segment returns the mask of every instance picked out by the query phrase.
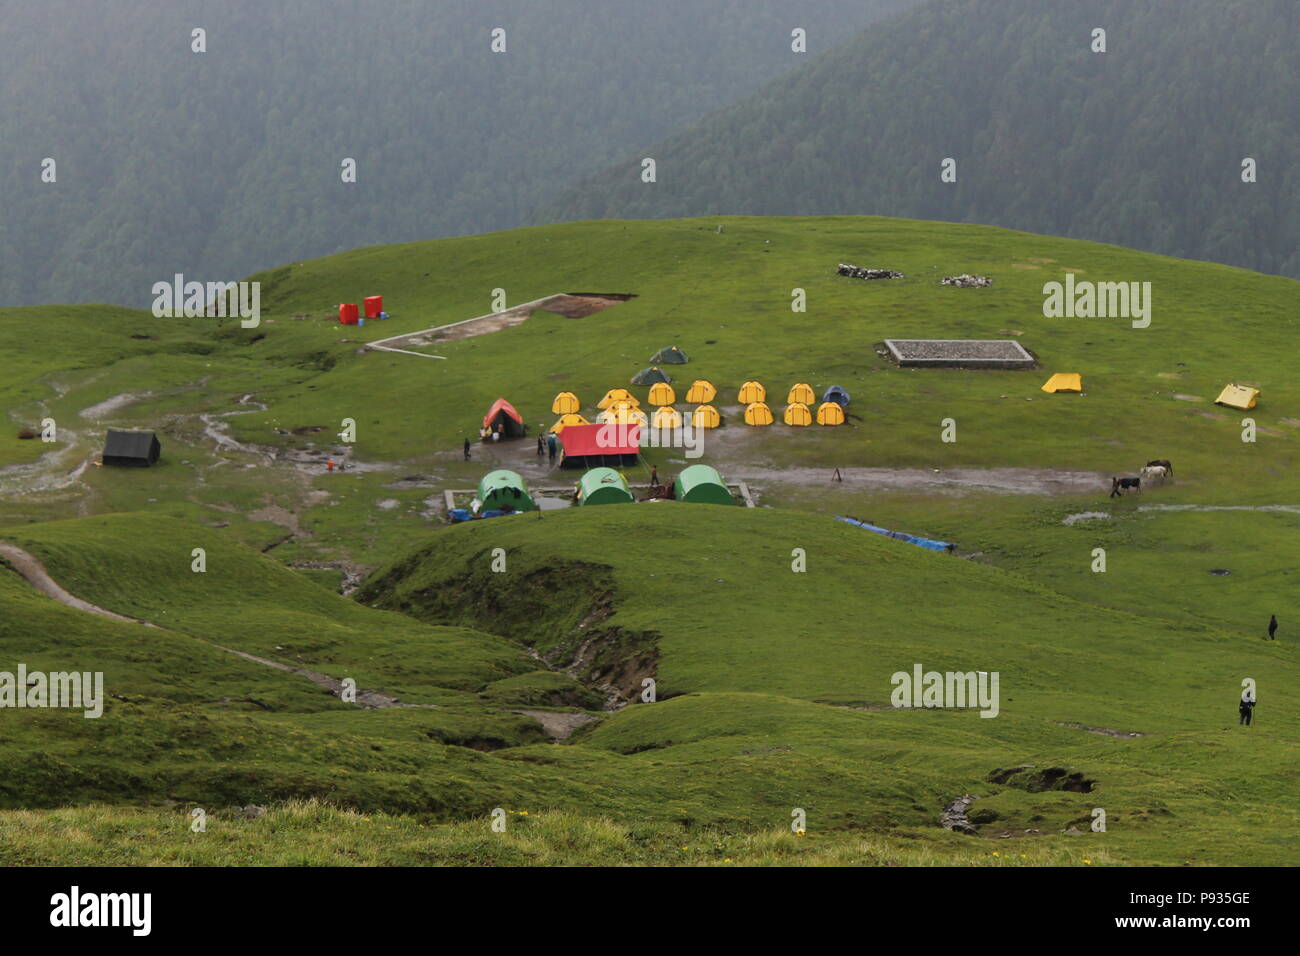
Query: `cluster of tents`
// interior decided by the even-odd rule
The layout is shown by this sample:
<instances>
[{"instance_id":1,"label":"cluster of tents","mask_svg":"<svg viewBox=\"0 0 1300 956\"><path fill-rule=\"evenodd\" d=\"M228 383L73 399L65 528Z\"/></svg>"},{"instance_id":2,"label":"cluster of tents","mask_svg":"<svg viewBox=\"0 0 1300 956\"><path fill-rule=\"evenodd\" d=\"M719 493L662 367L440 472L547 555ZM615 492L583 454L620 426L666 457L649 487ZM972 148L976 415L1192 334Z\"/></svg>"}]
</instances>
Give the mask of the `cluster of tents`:
<instances>
[{"instance_id":1,"label":"cluster of tents","mask_svg":"<svg viewBox=\"0 0 1300 956\"><path fill-rule=\"evenodd\" d=\"M684 415L673 407L678 401L677 394L668 380L651 383L647 400L654 409L652 415L642 410L640 400L624 387L609 389L596 405L600 411L595 417L595 424L637 425L660 429L682 428ZM788 392L783 418L785 424L795 426L819 425L832 426L845 424L845 409L850 399L848 392L840 386L832 386L825 391L819 406L814 392L807 383L797 383ZM716 386L703 379L692 382L684 397L684 402L697 406L689 414L693 427L708 429L718 427L723 420L713 403L717 395ZM747 425L762 426L774 424L775 416L766 402L766 389L760 382L748 381L741 386L737 397L744 410L743 420ZM555 395L551 411L560 416L548 431L562 435L570 428L593 424L581 414L582 402L573 392L565 391Z\"/></svg>"},{"instance_id":2,"label":"cluster of tents","mask_svg":"<svg viewBox=\"0 0 1300 956\"><path fill-rule=\"evenodd\" d=\"M514 471L499 469L488 473L479 481L472 513L464 509L455 509L450 513L453 521L468 520L476 515L485 518L538 510L538 505L521 476ZM671 497L677 501L734 505L736 501L717 470L707 465L698 464L685 467L674 482ZM630 503L635 501L625 476L611 467L599 466L587 470L576 483L575 500L579 506L587 506Z\"/></svg>"}]
</instances>

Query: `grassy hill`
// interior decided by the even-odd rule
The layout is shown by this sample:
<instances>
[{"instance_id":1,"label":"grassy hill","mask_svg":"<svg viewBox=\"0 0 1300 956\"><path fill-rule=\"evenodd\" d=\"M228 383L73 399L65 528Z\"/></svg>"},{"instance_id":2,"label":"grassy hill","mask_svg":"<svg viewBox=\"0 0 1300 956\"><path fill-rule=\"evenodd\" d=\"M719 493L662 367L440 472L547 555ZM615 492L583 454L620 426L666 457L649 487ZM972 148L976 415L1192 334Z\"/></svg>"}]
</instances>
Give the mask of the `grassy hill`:
<instances>
[{"instance_id":1,"label":"grassy hill","mask_svg":"<svg viewBox=\"0 0 1300 956\"><path fill-rule=\"evenodd\" d=\"M912 862L1055 863L1287 863L1296 859L1294 641L1300 388L1287 375L1297 325L1295 281L1087 243L967 225L833 217L582 223L357 251L262 272L264 317L259 330L216 319L165 319L105 306L0 310L0 397L13 426L55 418L60 439L51 445L0 434L0 539L29 551L75 596L159 627L116 622L57 605L0 565L0 650L7 662L105 671L105 718L55 711L4 711L0 760L18 769L0 785L6 863L81 853L105 862L364 861ZM493 398L510 397L531 425L548 424L555 391L576 390L587 408L672 343L692 356L673 376L714 380L727 424L706 438L703 461L749 483L762 508L667 504L556 511L444 528L441 493L506 464L539 486L571 484L522 442L459 450ZM497 287L512 305L560 291L632 292L636 298L579 320L543 312L506 331L418 347L445 360L359 350L364 342L484 314ZM873 350L884 337L995 337L1015 330L1041 366L1032 371L899 370ZM765 382L775 410L795 380L850 390L850 425L836 429L747 428L738 423L734 389L751 377ZM1081 279L1153 282L1153 323L1043 317L1041 286L1070 270ZM890 708L891 674L912 669L999 672L1001 713ZM107 425L157 428L165 448L160 466L143 472L90 465ZM1153 456L1176 461L1177 481L1122 500L1107 499L1109 474L1129 474ZM839 513L957 542L962 557L930 553L832 520ZM1241 442L1242 413L1211 404L1229 379L1259 384L1258 442ZM359 710L313 684L306 670L397 698L403 706ZM957 837L935 825L946 802L973 794L981 838ZM331 307L381 292L392 320L343 328ZM1243 677L1260 681L1258 726L1237 728L1234 702ZM906 279L866 283L834 275L836 262L898 268ZM1085 395L1046 395L1038 387L1051 371L1081 371ZM190 807L214 810L220 843L188 833ZM991 289L949 289L937 279L964 270L992 275ZM512 838L490 844L487 813L511 809ZM636 700L646 676L655 678L659 700L606 711L609 697ZM118 838L124 831L170 835L146 855ZM683 462L679 449L646 451L668 478ZM56 361L33 328L58 330L67 348ZM792 809L808 811L808 843L788 835ZM1279 642L1259 640L1269 612L1283 619ZM225 810L250 803L273 807L262 821ZM334 436L347 416L358 422L355 447ZM1093 808L1106 809L1108 832L1088 831ZM808 312L790 311L792 288L807 290ZM940 441L940 422L956 418L958 442ZM1107 549L1107 573L1089 570L1096 547ZM191 571L193 548L206 550L207 571ZM326 452L348 466L328 473Z\"/></svg>"}]
</instances>

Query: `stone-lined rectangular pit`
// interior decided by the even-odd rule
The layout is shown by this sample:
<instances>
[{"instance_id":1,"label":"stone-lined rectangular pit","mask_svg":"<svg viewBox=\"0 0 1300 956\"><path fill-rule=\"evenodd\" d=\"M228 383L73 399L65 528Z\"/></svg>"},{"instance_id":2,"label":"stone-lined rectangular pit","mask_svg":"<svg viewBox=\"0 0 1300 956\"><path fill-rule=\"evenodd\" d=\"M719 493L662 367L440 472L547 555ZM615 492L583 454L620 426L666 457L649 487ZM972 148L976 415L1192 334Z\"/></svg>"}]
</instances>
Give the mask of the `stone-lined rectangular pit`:
<instances>
[{"instance_id":1,"label":"stone-lined rectangular pit","mask_svg":"<svg viewBox=\"0 0 1300 956\"><path fill-rule=\"evenodd\" d=\"M901 367L1027 369L1035 367L1035 359L1020 343L1009 340L918 340L886 339L884 343L894 361Z\"/></svg>"}]
</instances>

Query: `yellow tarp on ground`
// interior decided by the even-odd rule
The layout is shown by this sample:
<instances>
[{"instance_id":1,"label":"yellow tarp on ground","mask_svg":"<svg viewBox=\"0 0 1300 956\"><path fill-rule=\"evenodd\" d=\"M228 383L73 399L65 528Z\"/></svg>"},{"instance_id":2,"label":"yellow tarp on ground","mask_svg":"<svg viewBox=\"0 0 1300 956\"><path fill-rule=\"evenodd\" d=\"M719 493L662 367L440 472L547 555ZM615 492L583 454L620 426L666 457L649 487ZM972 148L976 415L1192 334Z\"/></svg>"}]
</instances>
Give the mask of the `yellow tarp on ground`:
<instances>
[{"instance_id":1,"label":"yellow tarp on ground","mask_svg":"<svg viewBox=\"0 0 1300 956\"><path fill-rule=\"evenodd\" d=\"M606 409L617 402L626 402L635 407L639 407L639 400L626 389L621 387L610 389L596 406L601 409Z\"/></svg>"},{"instance_id":2,"label":"yellow tarp on ground","mask_svg":"<svg viewBox=\"0 0 1300 956\"><path fill-rule=\"evenodd\" d=\"M842 406L834 402L825 402L819 406L816 418L819 425L835 426L845 423L845 416Z\"/></svg>"},{"instance_id":3,"label":"yellow tarp on ground","mask_svg":"<svg viewBox=\"0 0 1300 956\"><path fill-rule=\"evenodd\" d=\"M692 416L692 420L694 427L703 428L715 428L719 426L720 422L720 416L716 409L711 405L705 404L697 407Z\"/></svg>"},{"instance_id":4,"label":"yellow tarp on ground","mask_svg":"<svg viewBox=\"0 0 1300 956\"><path fill-rule=\"evenodd\" d=\"M1056 373L1040 388L1045 392L1051 393L1062 392L1082 392L1081 374L1077 373Z\"/></svg>"},{"instance_id":5,"label":"yellow tarp on ground","mask_svg":"<svg viewBox=\"0 0 1300 956\"><path fill-rule=\"evenodd\" d=\"M816 398L815 394L809 385L805 383L796 383L790 390L787 397L787 404L802 404L809 406L816 402Z\"/></svg>"},{"instance_id":6,"label":"yellow tarp on ground","mask_svg":"<svg viewBox=\"0 0 1300 956\"><path fill-rule=\"evenodd\" d=\"M579 412L582 405L574 393L565 391L556 395L552 405L552 412L561 415Z\"/></svg>"},{"instance_id":7,"label":"yellow tarp on ground","mask_svg":"<svg viewBox=\"0 0 1300 956\"><path fill-rule=\"evenodd\" d=\"M744 415L744 420L747 425L758 426L764 426L773 424L774 418L770 409L765 402L759 401L747 405Z\"/></svg>"},{"instance_id":8,"label":"yellow tarp on ground","mask_svg":"<svg viewBox=\"0 0 1300 956\"><path fill-rule=\"evenodd\" d=\"M562 415L556 423L552 425L549 431L557 434L563 431L564 428L570 425L585 425L590 424L582 415L570 413Z\"/></svg>"},{"instance_id":9,"label":"yellow tarp on ground","mask_svg":"<svg viewBox=\"0 0 1300 956\"><path fill-rule=\"evenodd\" d=\"M659 407L655 412L652 421L653 428L663 428L676 429L681 427L682 421L680 414L674 408L668 407Z\"/></svg>"},{"instance_id":10,"label":"yellow tarp on ground","mask_svg":"<svg viewBox=\"0 0 1300 956\"><path fill-rule=\"evenodd\" d=\"M812 424L813 417L808 405L802 402L795 402L788 405L784 412L783 420L786 425L805 426Z\"/></svg>"},{"instance_id":11,"label":"yellow tarp on ground","mask_svg":"<svg viewBox=\"0 0 1300 956\"><path fill-rule=\"evenodd\" d=\"M1229 384L1223 390L1214 403L1245 410L1255 408L1260 392L1258 388Z\"/></svg>"},{"instance_id":12,"label":"yellow tarp on ground","mask_svg":"<svg viewBox=\"0 0 1300 956\"><path fill-rule=\"evenodd\" d=\"M660 382L653 385L650 389L648 399L651 404L658 406L666 406L674 404L675 400L675 392L669 384Z\"/></svg>"},{"instance_id":13,"label":"yellow tarp on ground","mask_svg":"<svg viewBox=\"0 0 1300 956\"><path fill-rule=\"evenodd\" d=\"M762 384L754 381L747 381L742 386L738 395L738 403L747 405L759 402L764 402L766 397L765 388Z\"/></svg>"},{"instance_id":14,"label":"yellow tarp on ground","mask_svg":"<svg viewBox=\"0 0 1300 956\"><path fill-rule=\"evenodd\" d=\"M705 380L695 380L685 396L686 403L699 404L712 402L716 395L716 389L711 383Z\"/></svg>"}]
</instances>

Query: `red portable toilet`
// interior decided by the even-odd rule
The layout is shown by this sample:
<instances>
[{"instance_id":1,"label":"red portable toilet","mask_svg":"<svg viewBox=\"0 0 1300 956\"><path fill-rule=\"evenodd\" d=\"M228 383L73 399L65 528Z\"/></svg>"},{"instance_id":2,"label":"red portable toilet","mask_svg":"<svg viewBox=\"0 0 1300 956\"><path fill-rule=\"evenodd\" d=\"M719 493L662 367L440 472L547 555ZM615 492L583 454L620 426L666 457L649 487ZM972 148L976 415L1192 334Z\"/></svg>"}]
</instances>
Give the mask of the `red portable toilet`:
<instances>
[{"instance_id":1,"label":"red portable toilet","mask_svg":"<svg viewBox=\"0 0 1300 956\"><path fill-rule=\"evenodd\" d=\"M357 324L359 315L358 311L358 307L355 303L339 304L339 320L341 324Z\"/></svg>"},{"instance_id":2,"label":"red portable toilet","mask_svg":"<svg viewBox=\"0 0 1300 956\"><path fill-rule=\"evenodd\" d=\"M380 294L379 296L370 296L364 298L364 316L367 318L378 318L383 310L383 298Z\"/></svg>"}]
</instances>

